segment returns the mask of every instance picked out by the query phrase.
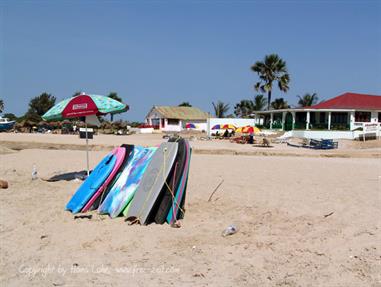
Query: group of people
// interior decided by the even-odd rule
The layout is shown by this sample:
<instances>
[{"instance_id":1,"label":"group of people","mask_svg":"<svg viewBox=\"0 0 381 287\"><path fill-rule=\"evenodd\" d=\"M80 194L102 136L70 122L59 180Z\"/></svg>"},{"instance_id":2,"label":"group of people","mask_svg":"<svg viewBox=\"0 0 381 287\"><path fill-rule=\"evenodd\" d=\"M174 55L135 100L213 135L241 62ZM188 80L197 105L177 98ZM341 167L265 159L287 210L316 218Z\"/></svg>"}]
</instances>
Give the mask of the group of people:
<instances>
[{"instance_id":1,"label":"group of people","mask_svg":"<svg viewBox=\"0 0 381 287\"><path fill-rule=\"evenodd\" d=\"M222 135L221 135L218 130L215 135L218 138L231 138L232 143L233 142L242 143L254 144L255 139L254 137L254 133L251 133L247 136L241 136L236 138L232 138L235 136L235 131L232 129L230 132L227 128Z\"/></svg>"},{"instance_id":2,"label":"group of people","mask_svg":"<svg viewBox=\"0 0 381 287\"><path fill-rule=\"evenodd\" d=\"M223 133L221 137L219 131L217 131L215 135L217 136L215 137L229 138L235 136L235 131L232 129L229 133L229 131L227 128L224 133Z\"/></svg>"}]
</instances>

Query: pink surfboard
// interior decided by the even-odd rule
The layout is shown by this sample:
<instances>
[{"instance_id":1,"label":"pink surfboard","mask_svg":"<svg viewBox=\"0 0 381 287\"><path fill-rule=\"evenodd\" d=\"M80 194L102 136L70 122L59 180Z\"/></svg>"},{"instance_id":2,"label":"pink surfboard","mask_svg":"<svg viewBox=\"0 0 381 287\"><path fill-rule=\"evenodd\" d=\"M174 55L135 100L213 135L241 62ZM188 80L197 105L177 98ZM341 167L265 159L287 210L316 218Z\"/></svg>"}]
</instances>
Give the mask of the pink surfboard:
<instances>
[{"instance_id":1,"label":"pink surfboard","mask_svg":"<svg viewBox=\"0 0 381 287\"><path fill-rule=\"evenodd\" d=\"M82 212L87 212L91 207L96 200L98 198L111 182L121 166L123 162L124 158L126 154L126 149L123 147L117 147L119 148L115 148L112 152L116 157L116 162L109 176L105 181L86 204L82 210Z\"/></svg>"}]
</instances>

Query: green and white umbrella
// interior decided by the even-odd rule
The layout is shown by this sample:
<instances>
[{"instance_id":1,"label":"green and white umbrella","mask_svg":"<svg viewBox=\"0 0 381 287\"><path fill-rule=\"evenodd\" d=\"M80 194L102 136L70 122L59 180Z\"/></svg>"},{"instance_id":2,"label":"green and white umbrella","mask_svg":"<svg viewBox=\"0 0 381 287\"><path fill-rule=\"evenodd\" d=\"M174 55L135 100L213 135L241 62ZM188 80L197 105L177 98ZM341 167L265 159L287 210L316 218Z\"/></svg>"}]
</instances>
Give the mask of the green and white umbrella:
<instances>
[{"instance_id":1,"label":"green and white umbrella","mask_svg":"<svg viewBox=\"0 0 381 287\"><path fill-rule=\"evenodd\" d=\"M87 116L92 115L104 115L108 113L116 114L117 113L121 113L127 111L129 107L127 105L113 99L109 97L100 95L92 95L82 94L77 96L63 100L54 106L43 115L42 118L47 121L54 120L61 120L67 118L74 118Z\"/></svg>"},{"instance_id":2,"label":"green and white umbrella","mask_svg":"<svg viewBox=\"0 0 381 287\"><path fill-rule=\"evenodd\" d=\"M87 123L92 119L93 121L95 117L109 113L113 114L125 112L129 109L128 105L122 103L111 98L106 96L96 95L89 95L82 93L80 95L66 99L60 102L54 106L43 115L42 118L47 121L54 120L62 120L68 118L80 118L85 117L86 129L86 143L87 165L87 172L89 175L88 139L87 128Z\"/></svg>"}]
</instances>

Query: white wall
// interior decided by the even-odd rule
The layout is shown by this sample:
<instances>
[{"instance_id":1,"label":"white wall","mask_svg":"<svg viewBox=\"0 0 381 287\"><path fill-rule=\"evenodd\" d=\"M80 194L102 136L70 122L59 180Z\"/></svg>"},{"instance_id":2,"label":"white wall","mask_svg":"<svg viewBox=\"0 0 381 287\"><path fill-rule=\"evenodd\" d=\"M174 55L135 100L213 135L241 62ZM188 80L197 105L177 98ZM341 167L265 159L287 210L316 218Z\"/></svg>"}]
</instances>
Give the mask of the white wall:
<instances>
[{"instance_id":1,"label":"white wall","mask_svg":"<svg viewBox=\"0 0 381 287\"><path fill-rule=\"evenodd\" d=\"M216 130L211 130L212 127L217 124L221 124L222 125L227 124L231 124L237 126L235 127L249 126L247 125L254 126L255 124L255 119L250 119L232 118L209 118L207 122L207 126L206 130L208 135L210 136L212 132L216 132Z\"/></svg>"},{"instance_id":2,"label":"white wall","mask_svg":"<svg viewBox=\"0 0 381 287\"><path fill-rule=\"evenodd\" d=\"M200 122L186 121L188 122L184 122L183 129L186 130L191 130L202 131L206 131L207 129L207 123L205 122ZM191 123L195 125L196 127L197 128L187 129L185 127L186 123Z\"/></svg>"},{"instance_id":3,"label":"white wall","mask_svg":"<svg viewBox=\"0 0 381 287\"><path fill-rule=\"evenodd\" d=\"M353 131L332 131L324 130L320 131L312 130L292 130L292 136L295 137L301 138L318 139L354 139L354 135L355 136Z\"/></svg>"},{"instance_id":4,"label":"white wall","mask_svg":"<svg viewBox=\"0 0 381 287\"><path fill-rule=\"evenodd\" d=\"M182 121L180 120L179 119L178 124L172 125L174 124L168 124L168 120L166 118L165 120L165 126L161 128L162 131L169 132L180 132L182 129Z\"/></svg>"}]
</instances>

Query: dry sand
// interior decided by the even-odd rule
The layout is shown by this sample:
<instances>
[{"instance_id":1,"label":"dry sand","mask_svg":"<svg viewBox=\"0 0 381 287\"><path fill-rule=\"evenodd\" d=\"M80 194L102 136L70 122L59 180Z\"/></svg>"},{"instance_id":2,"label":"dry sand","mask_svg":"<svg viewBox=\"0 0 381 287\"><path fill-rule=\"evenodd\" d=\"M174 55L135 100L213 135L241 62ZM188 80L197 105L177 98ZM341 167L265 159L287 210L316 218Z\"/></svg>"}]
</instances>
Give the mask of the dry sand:
<instances>
[{"instance_id":1,"label":"dry sand","mask_svg":"<svg viewBox=\"0 0 381 287\"><path fill-rule=\"evenodd\" d=\"M175 229L167 225L129 226L122 218L112 219L92 213L92 219L74 219L73 215L64 211L64 207L81 182L47 182L40 179L31 181L32 164L36 164L39 176L45 178L59 173L83 170L85 163L85 152L77 150L26 149L17 152L0 155L0 178L9 181L10 189L0 190L0 286L156 286L160 285L199 286L381 286L381 184L381 161L377 158L344 158L213 155L194 154L192 158L186 206L186 215L181 228ZM40 142L73 144L79 141L75 136L40 137ZM239 230L235 235L223 238L220 233L230 224L236 224ZM91 152L90 162L93 167L107 152L103 150ZM161 139L141 136L140 143L151 145L159 143ZM121 137L109 136L110 143L100 140L95 144L118 145ZM123 142L139 143L139 137L124 137ZM208 203L209 196L222 179L224 181L213 197ZM2 134L0 140L16 141ZM23 137L23 142L27 141L28 135L12 135ZM37 142L32 135L29 142Z\"/></svg>"}]
</instances>

